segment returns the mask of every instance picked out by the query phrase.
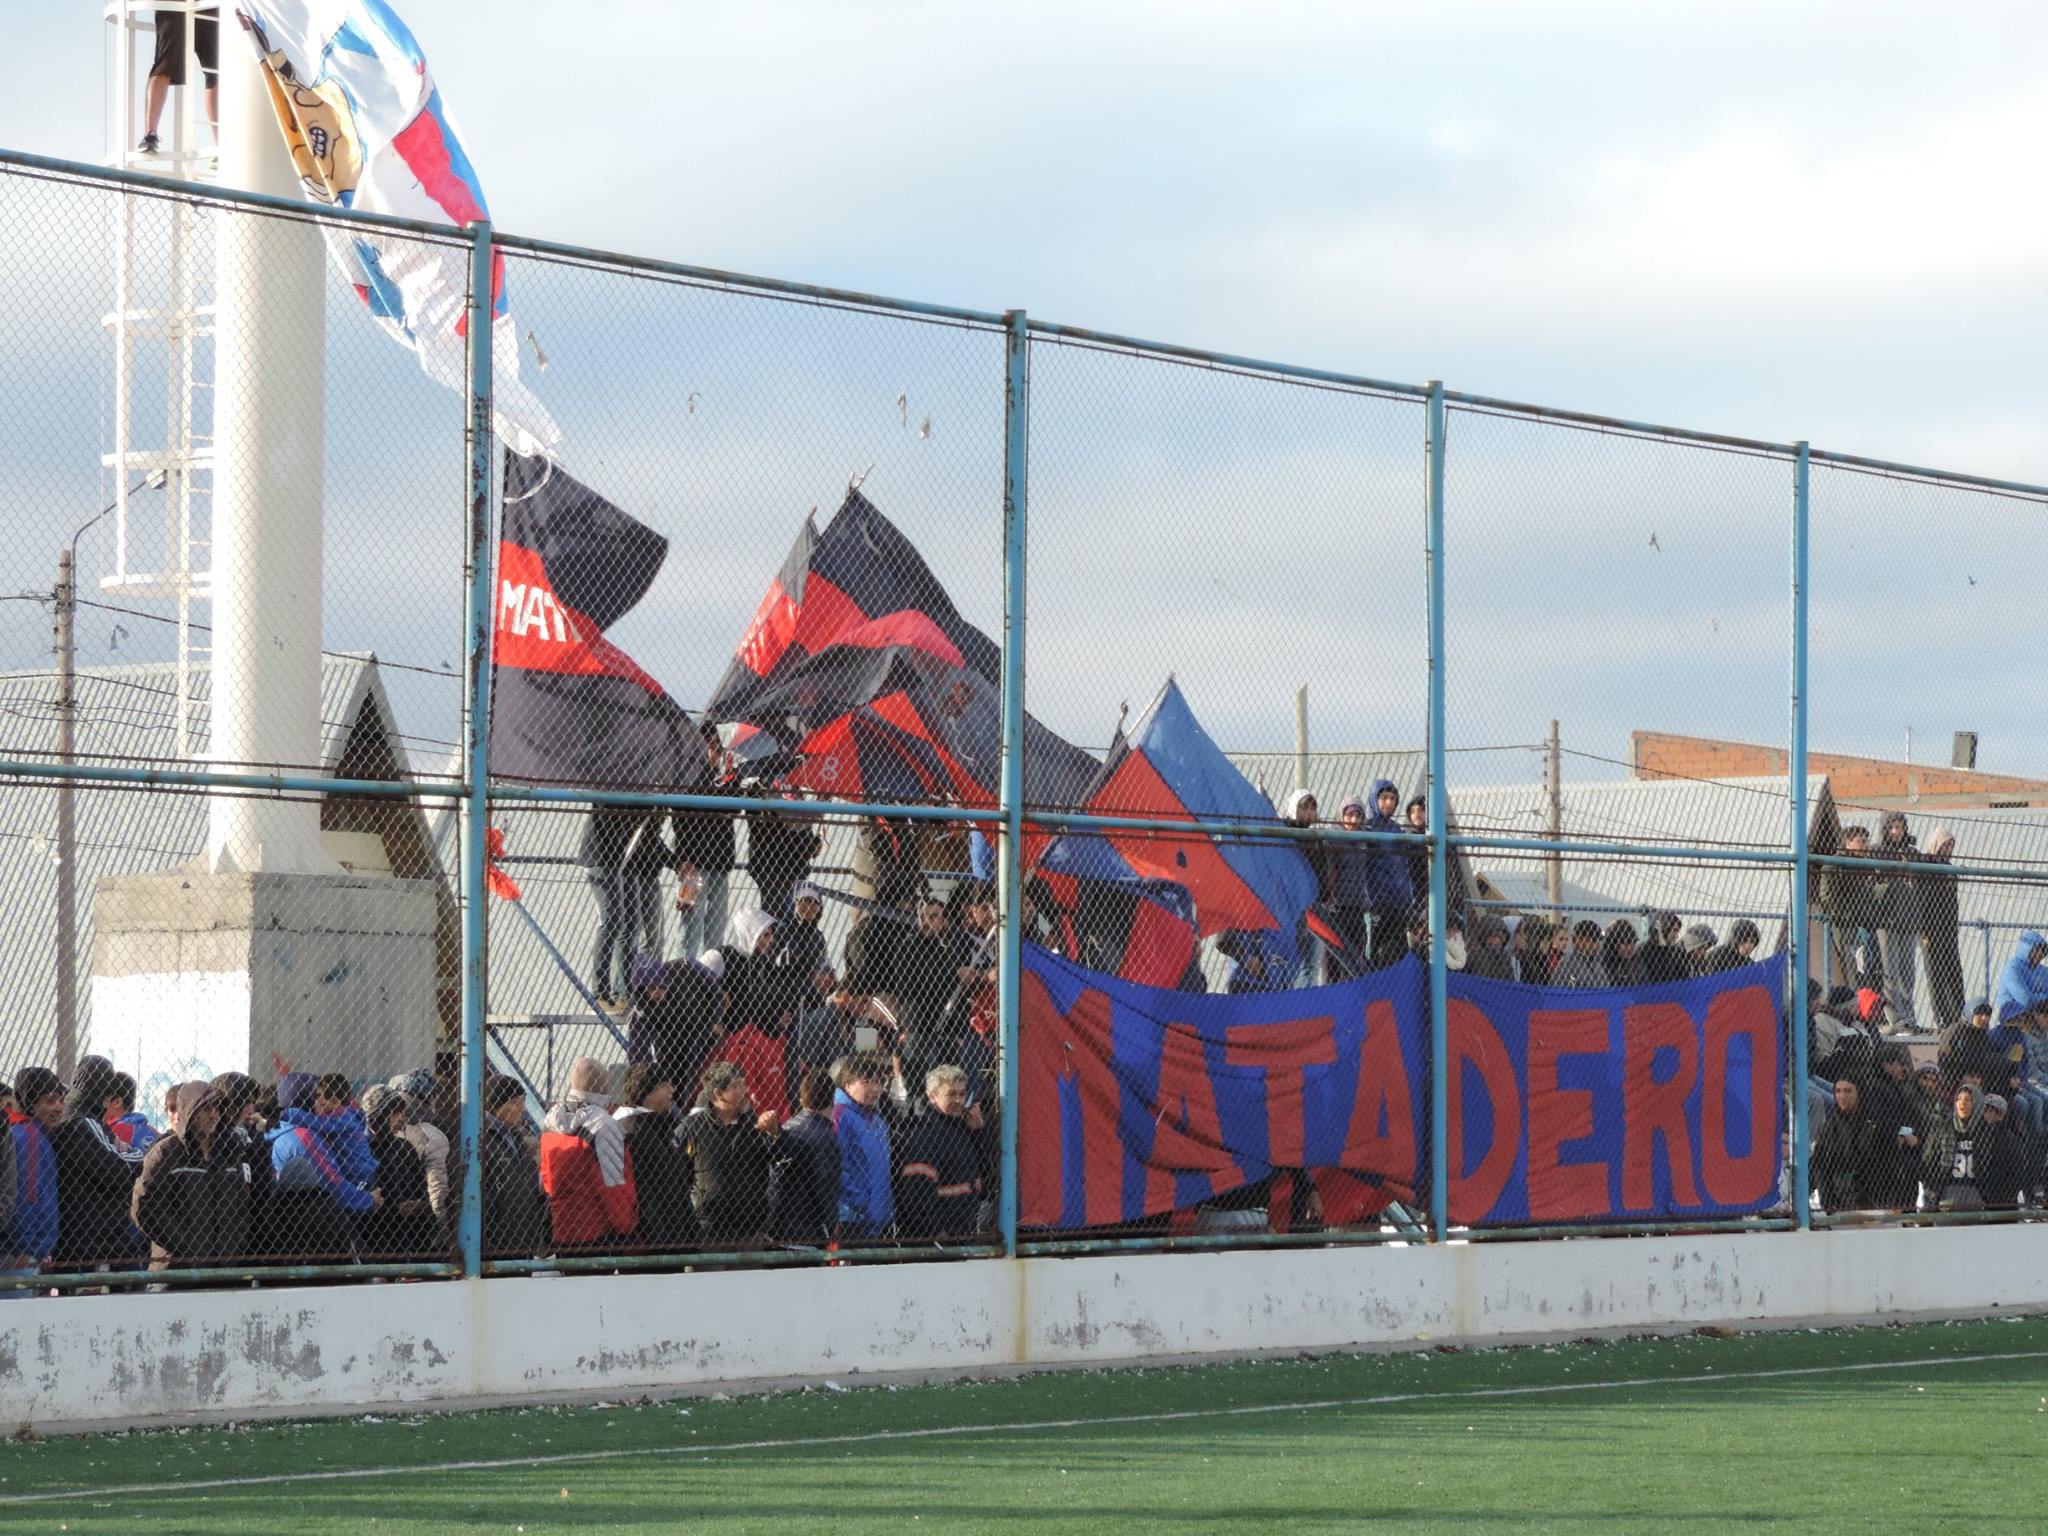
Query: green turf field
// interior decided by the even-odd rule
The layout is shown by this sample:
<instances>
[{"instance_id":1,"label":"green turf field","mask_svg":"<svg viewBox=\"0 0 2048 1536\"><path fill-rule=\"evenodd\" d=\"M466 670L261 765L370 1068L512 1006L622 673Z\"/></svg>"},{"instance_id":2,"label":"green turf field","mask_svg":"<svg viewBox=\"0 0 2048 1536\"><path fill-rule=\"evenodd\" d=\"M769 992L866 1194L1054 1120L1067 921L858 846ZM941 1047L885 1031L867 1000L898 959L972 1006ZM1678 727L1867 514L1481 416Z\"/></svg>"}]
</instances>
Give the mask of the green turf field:
<instances>
[{"instance_id":1,"label":"green turf field","mask_svg":"<svg viewBox=\"0 0 2048 1536\"><path fill-rule=\"evenodd\" d=\"M1327 1531L1375 1526L1552 1530L1964 1530L2041 1528L2048 1491L2048 1318L1909 1327L1598 1342L1459 1353L1430 1351L1032 1377L898 1390L883 1388L437 1417L419 1415L27 1441L0 1445L0 1529L208 1533L489 1530L534 1533L581 1529L787 1533L808 1521L835 1532L1016 1529L1030 1532Z\"/></svg>"}]
</instances>

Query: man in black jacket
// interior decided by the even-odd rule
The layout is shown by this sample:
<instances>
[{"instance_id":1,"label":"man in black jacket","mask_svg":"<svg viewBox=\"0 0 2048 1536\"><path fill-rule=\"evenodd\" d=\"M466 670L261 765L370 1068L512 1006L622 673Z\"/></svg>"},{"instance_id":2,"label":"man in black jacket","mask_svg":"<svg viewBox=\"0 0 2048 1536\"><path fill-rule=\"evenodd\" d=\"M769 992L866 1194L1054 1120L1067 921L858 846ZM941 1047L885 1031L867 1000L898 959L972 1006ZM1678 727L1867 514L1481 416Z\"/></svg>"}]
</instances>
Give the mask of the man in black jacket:
<instances>
[{"instance_id":1,"label":"man in black jacket","mask_svg":"<svg viewBox=\"0 0 2048 1536\"><path fill-rule=\"evenodd\" d=\"M152 1269L193 1267L246 1260L251 1248L251 1198L254 1182L245 1139L220 1124L222 1095L209 1083L193 1081L176 1089L177 1131L159 1138L146 1153L133 1192L131 1218L151 1246Z\"/></svg>"},{"instance_id":2,"label":"man in black jacket","mask_svg":"<svg viewBox=\"0 0 2048 1536\"><path fill-rule=\"evenodd\" d=\"M748 871L760 894L760 906L779 921L791 916L791 893L807 875L812 861L822 849L822 838L809 820L793 814L756 811L747 814L748 842Z\"/></svg>"},{"instance_id":3,"label":"man in black jacket","mask_svg":"<svg viewBox=\"0 0 2048 1536\"><path fill-rule=\"evenodd\" d=\"M676 810L672 816L674 854L679 882L677 902L683 921L682 954L697 954L719 942L724 925L727 878L736 861L735 815L729 813ZM699 725L706 767L704 781L694 787L697 793L708 795L730 794L727 759L717 727L707 720Z\"/></svg>"},{"instance_id":4,"label":"man in black jacket","mask_svg":"<svg viewBox=\"0 0 2048 1536\"><path fill-rule=\"evenodd\" d=\"M50 1137L57 1169L60 1227L53 1261L60 1267L124 1266L137 1257L130 1215L133 1188L144 1155L115 1136L103 1121L105 1100L113 1093L117 1075L110 1062L100 1056L83 1057L65 1105L65 1116Z\"/></svg>"},{"instance_id":5,"label":"man in black jacket","mask_svg":"<svg viewBox=\"0 0 2048 1536\"><path fill-rule=\"evenodd\" d=\"M536 1157L524 1134L528 1118L525 1091L516 1078L500 1074L485 1081L480 1142L484 1250L491 1256L531 1257L549 1247L549 1212L540 1184Z\"/></svg>"},{"instance_id":6,"label":"man in black jacket","mask_svg":"<svg viewBox=\"0 0 2048 1536\"><path fill-rule=\"evenodd\" d=\"M831 1114L835 1085L826 1070L814 1067L801 1072L795 1094L800 1111L783 1124L770 1172L772 1235L780 1241L804 1244L828 1243L837 1223L840 1180L839 1145Z\"/></svg>"},{"instance_id":7,"label":"man in black jacket","mask_svg":"<svg viewBox=\"0 0 2048 1536\"><path fill-rule=\"evenodd\" d=\"M928 1072L923 1083L928 1107L915 1121L901 1147L896 1199L898 1229L905 1238L970 1237L975 1231L982 1187L982 1155L976 1132L977 1112L969 1112L967 1074L957 1066L943 1065Z\"/></svg>"}]
</instances>

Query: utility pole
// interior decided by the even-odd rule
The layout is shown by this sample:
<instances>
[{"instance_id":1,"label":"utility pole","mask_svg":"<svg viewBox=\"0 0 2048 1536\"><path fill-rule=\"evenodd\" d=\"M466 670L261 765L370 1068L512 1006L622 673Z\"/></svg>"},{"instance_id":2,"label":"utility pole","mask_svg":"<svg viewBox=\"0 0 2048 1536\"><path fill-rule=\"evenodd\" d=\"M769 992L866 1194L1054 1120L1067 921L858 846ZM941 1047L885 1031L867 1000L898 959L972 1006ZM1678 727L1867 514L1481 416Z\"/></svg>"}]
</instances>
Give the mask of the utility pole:
<instances>
[{"instance_id":1,"label":"utility pole","mask_svg":"<svg viewBox=\"0 0 2048 1536\"><path fill-rule=\"evenodd\" d=\"M55 1055L58 1075L69 1082L77 1060L76 929L76 848L74 786L67 777L56 786L56 950L55 954L56 988ZM75 608L74 550L60 549L54 601L54 628L57 671L57 708L58 758L61 766L72 766L75 754L74 612Z\"/></svg>"},{"instance_id":2,"label":"utility pole","mask_svg":"<svg viewBox=\"0 0 2048 1536\"><path fill-rule=\"evenodd\" d=\"M1561 757L1559 723L1553 719L1549 724L1546 759L1547 835L1552 842L1561 840ZM1546 854L1546 883L1548 902L1554 914L1561 904L1561 855L1554 849Z\"/></svg>"},{"instance_id":3,"label":"utility pole","mask_svg":"<svg viewBox=\"0 0 2048 1536\"><path fill-rule=\"evenodd\" d=\"M1296 791L1307 790L1309 781L1308 766L1308 689L1304 684L1298 691L1294 702L1295 724L1295 762L1294 787Z\"/></svg>"}]
</instances>

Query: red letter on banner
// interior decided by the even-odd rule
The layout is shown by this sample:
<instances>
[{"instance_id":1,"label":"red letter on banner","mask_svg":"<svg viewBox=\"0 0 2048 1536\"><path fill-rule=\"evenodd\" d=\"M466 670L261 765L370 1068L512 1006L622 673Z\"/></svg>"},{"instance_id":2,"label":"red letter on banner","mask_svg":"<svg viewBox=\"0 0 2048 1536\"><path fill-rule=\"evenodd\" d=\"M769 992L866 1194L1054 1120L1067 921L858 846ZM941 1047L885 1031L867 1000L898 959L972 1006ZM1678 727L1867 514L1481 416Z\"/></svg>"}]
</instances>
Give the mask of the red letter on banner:
<instances>
[{"instance_id":1,"label":"red letter on banner","mask_svg":"<svg viewBox=\"0 0 2048 1536\"><path fill-rule=\"evenodd\" d=\"M1277 1168L1305 1167L1304 1077L1307 1066L1333 1064L1337 1060L1331 1019L1323 1018L1231 1027L1226 1030L1226 1061L1229 1065L1261 1069L1264 1078L1270 1164Z\"/></svg>"},{"instance_id":2,"label":"red letter on banner","mask_svg":"<svg viewBox=\"0 0 2048 1536\"><path fill-rule=\"evenodd\" d=\"M1718 1204L1731 1206L1752 1204L1773 1192L1778 1155L1776 1124L1778 1097L1774 1044L1778 1027L1777 1012L1766 989L1751 985L1713 998L1707 1013L1702 1099L1702 1175L1709 1197ZM1750 1046L1749 1098L1751 1119L1747 1154L1738 1160L1730 1156L1725 1111L1731 1040L1746 1035Z\"/></svg>"},{"instance_id":3,"label":"red letter on banner","mask_svg":"<svg viewBox=\"0 0 2048 1536\"><path fill-rule=\"evenodd\" d=\"M1400 1048L1393 1004L1383 999L1368 1005L1349 1130L1340 1165L1347 1169L1378 1174L1411 1190L1416 1186L1419 1145L1413 1121L1410 1086ZM1378 1130L1383 1114L1387 1128L1383 1137Z\"/></svg>"},{"instance_id":4,"label":"red letter on banner","mask_svg":"<svg viewBox=\"0 0 2048 1536\"><path fill-rule=\"evenodd\" d=\"M1698 1078L1699 1053L1698 1030L1685 1008L1671 1002L1628 1006L1624 1015L1624 1105L1623 1204L1627 1210L1649 1210L1654 1204L1653 1162L1656 1136L1663 1136L1673 1204L1686 1208L1700 1204L1693 1176L1693 1153L1684 1105ZM1675 1052L1676 1066L1670 1081L1655 1082L1653 1072L1658 1051L1665 1047Z\"/></svg>"},{"instance_id":5,"label":"red letter on banner","mask_svg":"<svg viewBox=\"0 0 2048 1536\"><path fill-rule=\"evenodd\" d=\"M1570 1055L1605 1055L1608 1050L1608 1015L1604 1009L1532 1010L1528 1019L1529 1061L1529 1211L1532 1219L1562 1220L1608 1214L1611 1209L1605 1161L1566 1165L1561 1162L1561 1145L1593 1134L1592 1093L1559 1087L1557 1069L1559 1058Z\"/></svg>"},{"instance_id":6,"label":"red letter on banner","mask_svg":"<svg viewBox=\"0 0 2048 1536\"><path fill-rule=\"evenodd\" d=\"M1170 1023L1163 1032L1153 1147L1146 1165L1146 1212L1151 1215L1174 1209L1176 1202L1174 1174L1201 1174L1212 1179L1212 1193L1223 1193L1244 1183L1240 1170L1224 1151L1222 1130L1202 1040L1194 1025Z\"/></svg>"},{"instance_id":7,"label":"red letter on banner","mask_svg":"<svg viewBox=\"0 0 2048 1536\"><path fill-rule=\"evenodd\" d=\"M1028 972L1020 979L1025 1043L1020 1059L1020 1160L1030 1172L1028 1179L1020 1169L1020 1192L1049 1224L1060 1221L1063 1196L1063 1129L1058 1088L1062 1080L1075 1079L1082 1119L1085 1221L1091 1226L1123 1221L1122 1183L1124 1148L1118 1131L1122 1089L1110 1065L1111 1005L1104 993L1091 989L1082 992L1067 1014L1060 1013L1040 981ZM1034 1145L1028 1158L1023 1150L1026 1141Z\"/></svg>"},{"instance_id":8,"label":"red letter on banner","mask_svg":"<svg viewBox=\"0 0 2048 1536\"><path fill-rule=\"evenodd\" d=\"M1512 1172L1521 1136L1522 1106L1515 1071L1507 1050L1488 1016L1471 1002L1453 997L1447 1003L1450 1063L1447 1137L1450 1150L1449 1216L1460 1224L1477 1224L1492 1210ZM1486 1151L1477 1168L1468 1172L1459 1165L1466 1140L1463 1119L1465 1098L1464 1074L1469 1065L1480 1074L1491 1108L1492 1123Z\"/></svg>"}]
</instances>

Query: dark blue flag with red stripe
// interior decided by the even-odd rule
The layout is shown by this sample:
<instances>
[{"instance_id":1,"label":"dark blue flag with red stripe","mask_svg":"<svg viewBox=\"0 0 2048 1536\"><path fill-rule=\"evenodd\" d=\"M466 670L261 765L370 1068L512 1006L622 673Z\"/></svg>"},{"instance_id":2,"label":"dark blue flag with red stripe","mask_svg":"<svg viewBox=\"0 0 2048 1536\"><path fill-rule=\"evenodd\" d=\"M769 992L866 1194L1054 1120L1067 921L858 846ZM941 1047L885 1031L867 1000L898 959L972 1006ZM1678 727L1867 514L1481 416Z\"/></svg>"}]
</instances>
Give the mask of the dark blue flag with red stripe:
<instances>
[{"instance_id":1,"label":"dark blue flag with red stripe","mask_svg":"<svg viewBox=\"0 0 2048 1536\"><path fill-rule=\"evenodd\" d=\"M695 783L704 759L695 728L656 680L606 637L605 631L643 599L665 562L668 541L545 458L506 453L494 623L490 764L493 775L521 780L668 790Z\"/></svg>"},{"instance_id":2,"label":"dark blue flag with red stripe","mask_svg":"<svg viewBox=\"0 0 2048 1536\"><path fill-rule=\"evenodd\" d=\"M1317 894L1317 879L1306 857L1291 841L1221 837L1193 828L1187 835L1136 831L1067 834L1052 844L1039 859L1040 874L1109 882L1166 881L1185 889L1193 900L1195 931L1204 936L1231 931L1256 937L1275 972L1292 973L1298 927ZM1170 679L1146 711L1111 750L1084 802L1088 812L1170 820L1273 822L1273 807L1227 758L1195 718L1177 683Z\"/></svg>"}]
</instances>

